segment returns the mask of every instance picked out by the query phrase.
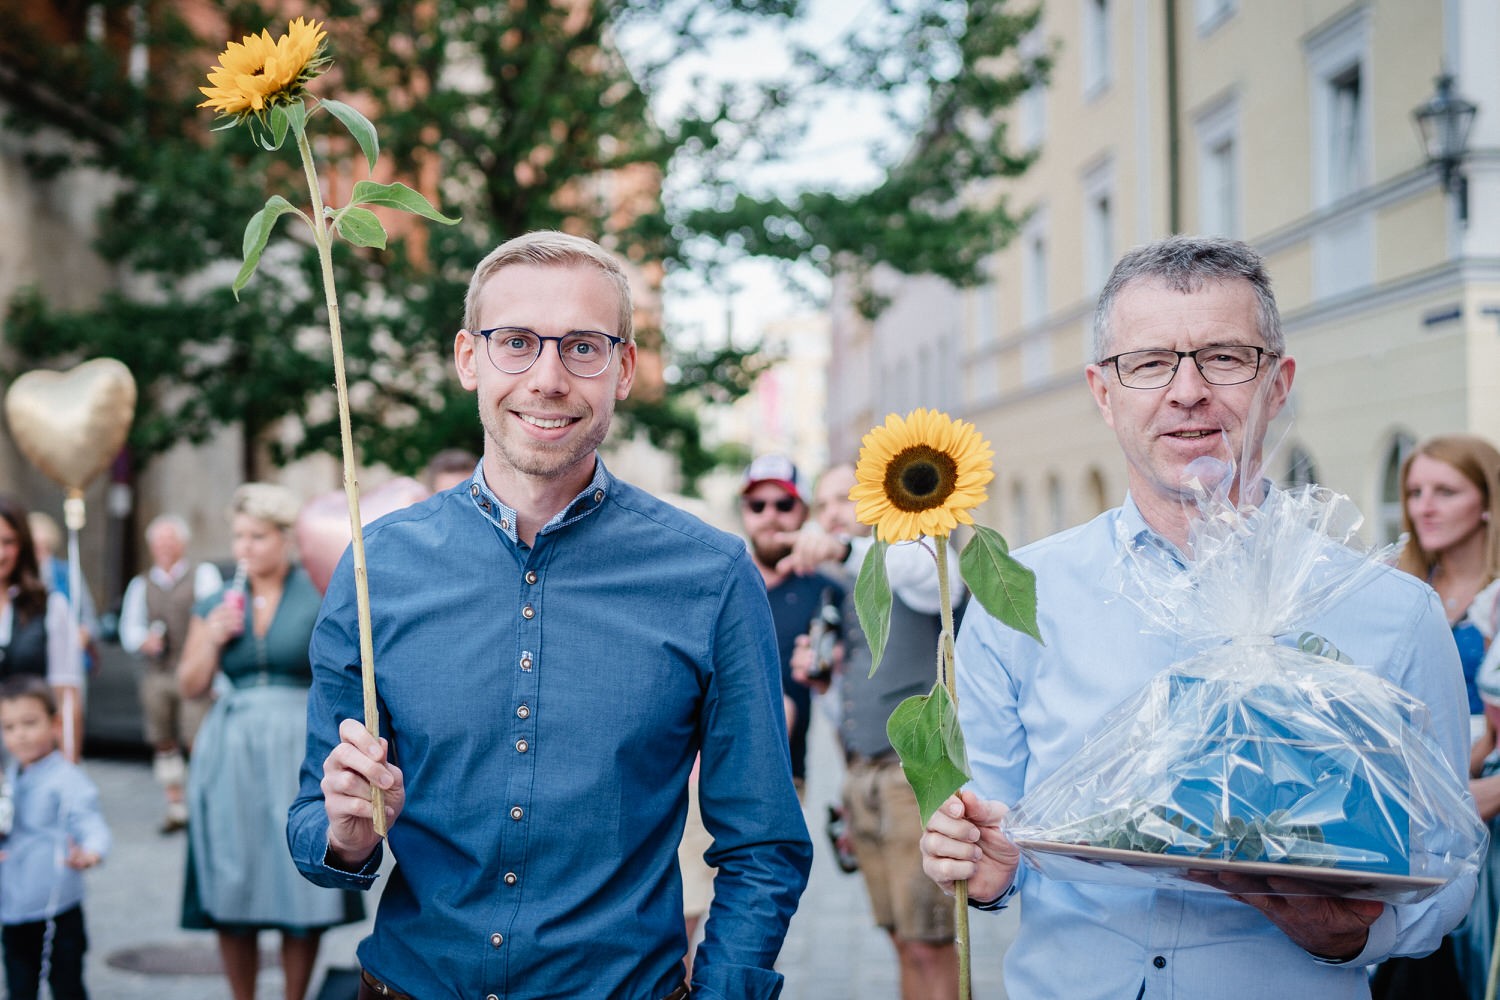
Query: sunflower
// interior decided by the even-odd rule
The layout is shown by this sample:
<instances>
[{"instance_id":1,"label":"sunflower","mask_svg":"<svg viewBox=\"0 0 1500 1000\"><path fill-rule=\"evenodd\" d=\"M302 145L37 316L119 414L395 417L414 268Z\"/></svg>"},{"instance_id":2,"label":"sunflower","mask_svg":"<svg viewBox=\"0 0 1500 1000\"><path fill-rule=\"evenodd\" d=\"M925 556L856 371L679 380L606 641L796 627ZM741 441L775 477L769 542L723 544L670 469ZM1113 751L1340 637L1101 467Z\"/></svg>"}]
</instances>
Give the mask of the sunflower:
<instances>
[{"instance_id":1,"label":"sunflower","mask_svg":"<svg viewBox=\"0 0 1500 1000\"><path fill-rule=\"evenodd\" d=\"M293 103L300 99L305 85L325 70L331 61L325 54L324 42L326 34L320 23L299 17L291 22L286 34L274 41L265 29L258 35L247 35L239 42L230 42L208 74L210 86L199 88L207 99L198 106L214 109L221 116L233 117L236 124L248 117L262 117L269 108Z\"/></svg>"},{"instance_id":2,"label":"sunflower","mask_svg":"<svg viewBox=\"0 0 1500 1000\"><path fill-rule=\"evenodd\" d=\"M970 510L986 500L985 486L993 477L990 447L972 424L953 420L945 413L918 408L905 419L893 414L864 436L856 471L857 484L850 492L859 522L873 526L880 540L890 543L950 534L958 523L974 524Z\"/></svg>"}]
</instances>

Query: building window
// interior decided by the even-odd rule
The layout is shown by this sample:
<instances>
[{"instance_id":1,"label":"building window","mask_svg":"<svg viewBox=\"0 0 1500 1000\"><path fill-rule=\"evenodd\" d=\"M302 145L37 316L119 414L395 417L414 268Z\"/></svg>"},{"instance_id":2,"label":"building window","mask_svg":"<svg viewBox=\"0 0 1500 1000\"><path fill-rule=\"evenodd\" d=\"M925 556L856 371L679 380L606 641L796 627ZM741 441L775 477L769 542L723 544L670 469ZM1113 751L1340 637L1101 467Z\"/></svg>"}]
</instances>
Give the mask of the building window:
<instances>
[{"instance_id":1,"label":"building window","mask_svg":"<svg viewBox=\"0 0 1500 1000\"><path fill-rule=\"evenodd\" d=\"M1111 505L1103 472L1096 467L1091 467L1088 471L1085 478L1085 492L1091 507L1090 516L1095 516L1107 510Z\"/></svg>"},{"instance_id":2,"label":"building window","mask_svg":"<svg viewBox=\"0 0 1500 1000\"><path fill-rule=\"evenodd\" d=\"M1085 98L1095 97L1109 86L1112 77L1110 20L1111 8L1109 0L1083 0L1083 87Z\"/></svg>"},{"instance_id":3,"label":"building window","mask_svg":"<svg viewBox=\"0 0 1500 1000\"><path fill-rule=\"evenodd\" d=\"M1206 234L1239 238L1241 234L1238 104L1234 97L1220 102L1196 117L1195 128L1198 151L1198 183L1199 231Z\"/></svg>"},{"instance_id":4,"label":"building window","mask_svg":"<svg viewBox=\"0 0 1500 1000\"><path fill-rule=\"evenodd\" d=\"M1012 483L1012 505L1011 530L1006 534L1012 547L1017 547L1025 544L1031 540L1030 531L1030 515L1028 494L1024 482L1017 480Z\"/></svg>"},{"instance_id":5,"label":"building window","mask_svg":"<svg viewBox=\"0 0 1500 1000\"><path fill-rule=\"evenodd\" d=\"M1394 434L1386 453L1381 475L1380 502L1376 527L1379 544L1394 543L1402 534L1402 521L1403 499L1400 486L1400 468L1415 447L1416 441L1414 437L1403 432Z\"/></svg>"},{"instance_id":6,"label":"building window","mask_svg":"<svg viewBox=\"0 0 1500 1000\"><path fill-rule=\"evenodd\" d=\"M1018 100L1018 137L1023 150L1032 151L1040 148L1046 138L1046 87L1040 80L1024 91ZM1018 53L1023 60L1031 61L1039 58L1045 54L1045 42L1040 25L1020 38L1018 45Z\"/></svg>"},{"instance_id":7,"label":"building window","mask_svg":"<svg viewBox=\"0 0 1500 1000\"><path fill-rule=\"evenodd\" d=\"M1048 476L1047 485L1049 524L1049 532L1054 534L1061 531L1068 526L1065 493L1060 479L1054 474Z\"/></svg>"},{"instance_id":8,"label":"building window","mask_svg":"<svg viewBox=\"0 0 1500 1000\"><path fill-rule=\"evenodd\" d=\"M1294 444L1289 452L1284 484L1288 487L1306 486L1318 482L1318 472L1311 454L1303 447Z\"/></svg>"},{"instance_id":9,"label":"building window","mask_svg":"<svg viewBox=\"0 0 1500 1000\"><path fill-rule=\"evenodd\" d=\"M1046 221L1044 213L1039 210L1025 224L1022 235L1022 322L1025 327L1043 322L1048 313L1048 254Z\"/></svg>"},{"instance_id":10,"label":"building window","mask_svg":"<svg viewBox=\"0 0 1500 1000\"><path fill-rule=\"evenodd\" d=\"M1238 6L1236 0L1195 0L1195 20L1197 30L1200 36L1207 35L1232 16Z\"/></svg>"},{"instance_id":11,"label":"building window","mask_svg":"<svg viewBox=\"0 0 1500 1000\"><path fill-rule=\"evenodd\" d=\"M1306 53L1313 104L1311 112L1315 207L1327 206L1364 188L1371 174L1371 111L1368 89L1370 79L1370 18L1367 10L1361 6L1319 33L1307 43Z\"/></svg>"},{"instance_id":12,"label":"building window","mask_svg":"<svg viewBox=\"0 0 1500 1000\"><path fill-rule=\"evenodd\" d=\"M1113 266L1115 251L1115 229L1112 163L1106 162L1088 171L1083 179L1085 218L1083 273L1087 292L1093 294L1102 288Z\"/></svg>"}]
</instances>

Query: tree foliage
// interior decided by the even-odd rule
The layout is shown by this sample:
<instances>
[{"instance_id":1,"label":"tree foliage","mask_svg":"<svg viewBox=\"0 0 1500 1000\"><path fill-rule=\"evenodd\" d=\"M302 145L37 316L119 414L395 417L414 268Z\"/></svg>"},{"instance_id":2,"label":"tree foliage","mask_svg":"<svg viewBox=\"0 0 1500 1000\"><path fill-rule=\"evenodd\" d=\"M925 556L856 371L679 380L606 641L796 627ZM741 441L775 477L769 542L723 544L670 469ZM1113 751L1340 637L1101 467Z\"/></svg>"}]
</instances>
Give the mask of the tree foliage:
<instances>
[{"instance_id":1,"label":"tree foliage","mask_svg":"<svg viewBox=\"0 0 1500 1000\"><path fill-rule=\"evenodd\" d=\"M596 235L649 273L683 267L710 269L730 252L860 270L879 262L969 283L983 258L1009 238L1017 222L1000 199L971 197L974 181L1015 175L1027 162L1009 153L995 115L1045 69L1014 58L1015 42L1036 20L998 0L875 0L840 45L797 48L785 74L754 85L695 85L693 100L668 122L655 119L648 97L679 59L754 26L791 27L806 15L799 0L518 0L500 5L448 0L327 0L314 14L326 19L336 67L313 91L358 105L378 125L383 161L465 222L457 227L393 226L390 248L377 254L340 247L335 259L360 457L412 472L442 446L480 447L472 400L451 379L451 347L471 267L498 241L531 229L554 228ZM105 2L104 32L59 46L23 8L1 4L0 92L14 110L6 127L62 129L74 143L34 143L30 166L42 176L79 164L117 176L120 190L100 221L99 251L129 278L90 310L65 312L33 290L11 302L5 333L23 368L109 354L131 366L142 392L130 443L138 460L236 423L276 461L337 447L328 350L312 250L289 231L277 230L260 270L235 303L227 287L238 265L243 222L273 193L298 202L294 161L259 152L237 131L213 133L196 88L224 39L279 25L261 3L218 0L224 34L198 38L167 3ZM839 87L888 96L916 140L869 190L760 190L745 179L799 134L811 95ZM661 350L673 381L638 393L622 407L623 422L678 455L687 487L720 462L741 457L702 439L700 407L747 391L753 366L744 351L676 349L660 329L644 329L642 343ZM126 72L132 38L152 54L144 76ZM628 66L615 44L621 36L653 40ZM329 182L351 184L366 174L352 147L347 175ZM294 437L280 423L286 415L298 416Z\"/></svg>"}]
</instances>

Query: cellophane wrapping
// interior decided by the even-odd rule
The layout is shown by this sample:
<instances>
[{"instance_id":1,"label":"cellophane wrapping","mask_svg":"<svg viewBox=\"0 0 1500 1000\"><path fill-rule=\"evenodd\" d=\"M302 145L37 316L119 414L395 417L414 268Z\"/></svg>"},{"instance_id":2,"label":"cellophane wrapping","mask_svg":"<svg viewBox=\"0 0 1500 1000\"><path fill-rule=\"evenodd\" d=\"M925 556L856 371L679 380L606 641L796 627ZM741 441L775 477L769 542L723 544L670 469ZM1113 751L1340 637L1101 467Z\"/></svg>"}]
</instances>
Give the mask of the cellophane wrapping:
<instances>
[{"instance_id":1,"label":"cellophane wrapping","mask_svg":"<svg viewBox=\"0 0 1500 1000\"><path fill-rule=\"evenodd\" d=\"M1201 496L1186 567L1158 544L1122 540L1117 589L1142 610L1149 627L1168 630L1203 652L1172 665L1106 717L1075 756L1026 794L1008 816L1004 828L1029 863L1054 877L1213 891L1227 887L1222 871L1236 876L1235 890L1415 901L1479 866L1487 838L1463 782L1438 747L1427 706L1367 668L1347 662L1327 639L1308 631L1309 624L1386 568L1390 551L1362 549L1355 532L1363 518L1349 499L1320 487L1268 491L1263 504L1237 507L1221 497ZM1205 861L1198 870L1178 859Z\"/></svg>"}]
</instances>

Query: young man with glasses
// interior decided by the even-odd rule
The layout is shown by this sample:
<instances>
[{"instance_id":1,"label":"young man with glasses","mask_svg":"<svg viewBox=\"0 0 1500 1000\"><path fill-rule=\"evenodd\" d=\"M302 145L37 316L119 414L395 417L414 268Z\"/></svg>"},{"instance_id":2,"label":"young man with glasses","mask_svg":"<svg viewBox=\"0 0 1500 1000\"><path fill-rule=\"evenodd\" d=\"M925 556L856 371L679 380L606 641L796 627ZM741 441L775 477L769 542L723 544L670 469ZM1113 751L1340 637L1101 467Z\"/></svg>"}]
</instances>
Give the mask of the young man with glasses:
<instances>
[{"instance_id":1,"label":"young man with glasses","mask_svg":"<svg viewBox=\"0 0 1500 1000\"><path fill-rule=\"evenodd\" d=\"M618 262L591 241L539 231L493 250L474 272L454 350L459 381L477 396L485 450L467 489L451 490L378 520L364 533L382 733L378 742L364 732L352 566L347 552L331 582L310 648L315 677L309 701L309 747L287 833L298 868L317 884L367 889L377 876L385 850L371 823L370 787L383 788L394 865L371 936L358 946L366 997L687 997L682 896L676 854L687 808L688 774L699 753L702 815L714 838L706 860L719 869L709 922L691 974L694 996L770 999L782 986L773 964L810 869L811 847L790 774L771 620L761 585L742 542L613 477L596 454L637 367L629 286Z\"/></svg>"},{"instance_id":2,"label":"young man with glasses","mask_svg":"<svg viewBox=\"0 0 1500 1000\"><path fill-rule=\"evenodd\" d=\"M819 572L798 574L785 564L809 515L799 471L787 456L773 453L757 457L744 472L741 494L741 515L753 561L762 578L771 605L775 640L778 647L794 780L800 792L805 780L806 742L811 713L811 690L793 677L791 663L795 639L808 631L809 623L820 614L825 605L840 606L844 591L837 581Z\"/></svg>"},{"instance_id":3,"label":"young man with glasses","mask_svg":"<svg viewBox=\"0 0 1500 1000\"><path fill-rule=\"evenodd\" d=\"M1008 806L1070 759L1104 715L1185 653L1176 639L1148 629L1139 610L1099 582L1122 545L1155 545L1184 563L1192 517L1191 466L1199 459L1233 460L1246 476L1259 477L1265 426L1285 404L1295 372L1262 260L1247 244L1215 238L1173 237L1135 249L1119 261L1099 298L1095 315L1095 363L1086 368L1087 383L1126 460L1129 492L1122 506L1016 553L1037 576L1041 646L970 606L957 640L959 712L975 777L971 787L939 808L922 839L925 870L942 887L967 878L970 902L980 909L997 909L1019 894L1022 925L1006 959L1006 988L1011 996L1060 996L1077 999L1160 996L1369 998L1368 967L1391 954L1424 955L1463 917L1475 879L1459 879L1423 902L1402 905L1315 896L1241 895L1056 881L1021 866L1019 853L997 828ZM1312 625L1343 652L1425 702L1455 776L1466 772L1467 710L1461 673L1442 609L1429 589L1393 568L1319 617Z\"/></svg>"}]
</instances>

